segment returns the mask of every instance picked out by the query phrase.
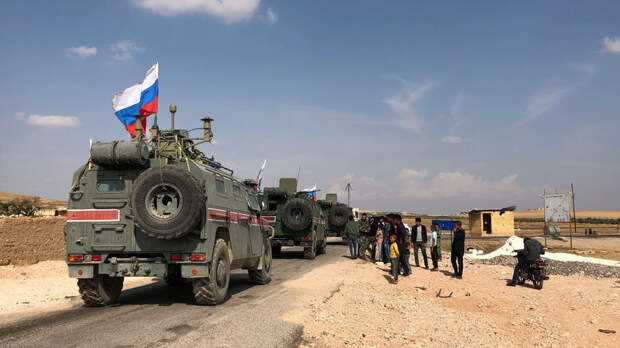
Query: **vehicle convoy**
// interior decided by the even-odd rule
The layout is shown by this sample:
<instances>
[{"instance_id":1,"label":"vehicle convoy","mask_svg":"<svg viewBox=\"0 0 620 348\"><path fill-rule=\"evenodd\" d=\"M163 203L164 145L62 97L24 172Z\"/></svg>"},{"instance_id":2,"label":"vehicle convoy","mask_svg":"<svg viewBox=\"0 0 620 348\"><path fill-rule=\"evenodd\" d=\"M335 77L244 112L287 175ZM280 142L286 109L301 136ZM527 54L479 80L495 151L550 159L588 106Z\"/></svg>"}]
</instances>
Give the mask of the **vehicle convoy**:
<instances>
[{"instance_id":1,"label":"vehicle convoy","mask_svg":"<svg viewBox=\"0 0 620 348\"><path fill-rule=\"evenodd\" d=\"M96 142L91 147L89 160L75 173L69 197L65 235L69 276L78 279L79 293L87 306L101 306L115 302L121 293L124 277L162 277L170 284L191 280L196 303L203 305L215 305L227 300L231 269L248 269L250 281L257 284L270 283L272 258L270 238L273 230L262 217L255 190L256 180L242 180L233 176L233 171L203 154L195 146L212 140L211 118L203 118L203 138L191 138L187 130L174 128L175 105L170 105L171 130L160 130L156 124L150 129L150 139L144 140L140 119L136 121L136 137L131 141Z\"/></svg>"},{"instance_id":2,"label":"vehicle convoy","mask_svg":"<svg viewBox=\"0 0 620 348\"><path fill-rule=\"evenodd\" d=\"M308 197L306 193L297 191L297 180L293 178L280 178L279 187L266 187L263 192L263 201L265 205L263 216L276 231L271 241L274 254L280 253L282 246L296 246L303 247L305 259L314 259L316 255L326 253L326 236L324 211L316 201Z\"/></svg>"},{"instance_id":3,"label":"vehicle convoy","mask_svg":"<svg viewBox=\"0 0 620 348\"><path fill-rule=\"evenodd\" d=\"M333 193L326 193L326 200L320 200L319 203L324 210L324 214L327 218L326 232L327 236L334 237L341 237L344 233L345 226L350 215L352 215L352 209L346 205L337 201L337 194Z\"/></svg>"}]
</instances>

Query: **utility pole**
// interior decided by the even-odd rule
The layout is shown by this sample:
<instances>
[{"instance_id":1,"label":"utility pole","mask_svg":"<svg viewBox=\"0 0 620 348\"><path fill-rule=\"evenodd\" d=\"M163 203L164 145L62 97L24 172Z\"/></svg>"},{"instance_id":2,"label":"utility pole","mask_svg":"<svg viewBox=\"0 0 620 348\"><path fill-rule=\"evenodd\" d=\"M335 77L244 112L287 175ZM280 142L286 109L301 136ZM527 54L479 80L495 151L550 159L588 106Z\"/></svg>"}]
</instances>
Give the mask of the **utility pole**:
<instances>
[{"instance_id":1,"label":"utility pole","mask_svg":"<svg viewBox=\"0 0 620 348\"><path fill-rule=\"evenodd\" d=\"M347 191L347 206L351 207L350 206L350 191L352 191L352 187L349 181L344 189Z\"/></svg>"},{"instance_id":2,"label":"utility pole","mask_svg":"<svg viewBox=\"0 0 620 348\"><path fill-rule=\"evenodd\" d=\"M577 230L576 223L577 225L576 218L575 198L574 187L572 181L571 184L571 195L572 201L573 215L573 219L574 233L576 236L577 232ZM571 235L570 246L571 250L573 247L573 243L572 236L573 234L571 230Z\"/></svg>"}]
</instances>

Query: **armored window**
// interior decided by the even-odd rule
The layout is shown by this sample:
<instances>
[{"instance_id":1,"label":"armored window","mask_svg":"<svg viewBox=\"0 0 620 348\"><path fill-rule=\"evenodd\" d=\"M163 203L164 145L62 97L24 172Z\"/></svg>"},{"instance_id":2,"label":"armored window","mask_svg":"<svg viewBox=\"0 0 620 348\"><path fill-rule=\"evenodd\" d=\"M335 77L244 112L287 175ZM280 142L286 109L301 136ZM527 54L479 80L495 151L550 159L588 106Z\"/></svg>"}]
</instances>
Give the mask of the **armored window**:
<instances>
[{"instance_id":1,"label":"armored window","mask_svg":"<svg viewBox=\"0 0 620 348\"><path fill-rule=\"evenodd\" d=\"M241 198L241 194L240 187L235 185L233 185L233 196L236 198Z\"/></svg>"},{"instance_id":2,"label":"armored window","mask_svg":"<svg viewBox=\"0 0 620 348\"><path fill-rule=\"evenodd\" d=\"M259 211L260 209L260 207L257 201L255 196L251 194L248 195L248 200L250 208L254 210Z\"/></svg>"},{"instance_id":3,"label":"armored window","mask_svg":"<svg viewBox=\"0 0 620 348\"><path fill-rule=\"evenodd\" d=\"M98 178L97 180L97 184L96 188L98 192L115 192L124 191L125 189L125 181L120 179L114 179Z\"/></svg>"},{"instance_id":4,"label":"armored window","mask_svg":"<svg viewBox=\"0 0 620 348\"><path fill-rule=\"evenodd\" d=\"M215 181L216 191L219 193L226 193L225 184L223 180L217 179Z\"/></svg>"}]
</instances>

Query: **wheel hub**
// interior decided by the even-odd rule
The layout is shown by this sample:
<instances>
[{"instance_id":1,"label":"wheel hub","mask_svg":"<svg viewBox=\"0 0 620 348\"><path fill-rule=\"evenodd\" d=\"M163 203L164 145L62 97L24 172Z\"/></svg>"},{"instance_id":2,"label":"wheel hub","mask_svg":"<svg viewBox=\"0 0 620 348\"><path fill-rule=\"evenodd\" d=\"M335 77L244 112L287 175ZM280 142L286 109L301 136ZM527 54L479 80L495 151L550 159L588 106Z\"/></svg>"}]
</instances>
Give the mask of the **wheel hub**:
<instances>
[{"instance_id":1,"label":"wheel hub","mask_svg":"<svg viewBox=\"0 0 620 348\"><path fill-rule=\"evenodd\" d=\"M178 216L183 206L183 197L178 188L173 185L161 183L155 186L148 191L145 198L145 205L149 214L159 219L168 220Z\"/></svg>"}]
</instances>

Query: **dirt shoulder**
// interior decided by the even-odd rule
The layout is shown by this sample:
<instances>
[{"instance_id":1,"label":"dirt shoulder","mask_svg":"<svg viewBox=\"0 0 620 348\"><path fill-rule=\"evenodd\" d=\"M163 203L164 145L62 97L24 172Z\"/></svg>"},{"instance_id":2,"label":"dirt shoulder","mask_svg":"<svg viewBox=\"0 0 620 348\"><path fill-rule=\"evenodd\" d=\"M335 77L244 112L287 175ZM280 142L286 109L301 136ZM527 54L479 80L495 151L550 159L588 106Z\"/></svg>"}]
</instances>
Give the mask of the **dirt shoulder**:
<instances>
[{"instance_id":1,"label":"dirt shoulder","mask_svg":"<svg viewBox=\"0 0 620 348\"><path fill-rule=\"evenodd\" d=\"M30 218L20 217L18 218L6 218L0 219L0 266L11 264L20 265L32 264L40 261L49 260L64 260L65 254L64 228L66 221L66 217Z\"/></svg>"},{"instance_id":2,"label":"dirt shoulder","mask_svg":"<svg viewBox=\"0 0 620 348\"><path fill-rule=\"evenodd\" d=\"M0 325L14 318L35 315L51 311L65 309L76 306L82 306L82 301L78 292L77 279L69 278L65 261L46 261L28 266L16 266L12 265L0 267L0 314L1 312ZM129 289L134 287L154 283L153 278L127 278L124 285L124 289Z\"/></svg>"},{"instance_id":3,"label":"dirt shoulder","mask_svg":"<svg viewBox=\"0 0 620 348\"><path fill-rule=\"evenodd\" d=\"M297 307L284 315L284 319L304 325L302 347L337 347L346 346L361 347L398 345L403 346L499 346L582 346L615 347L619 345L620 324L618 317L620 313L620 279L597 280L578 276L554 276L544 284L543 290L535 290L531 286L510 288L504 285L513 272L511 268L504 266L473 264L467 260L463 280L450 277L447 258L440 265L440 272L431 272L422 268L413 268L413 275L407 278L401 277L398 285L390 284L387 268L362 261L344 259L340 262L320 268L287 285L301 290L305 297ZM437 298L440 288L445 295L453 292L450 298ZM617 333L602 333L599 329L613 330Z\"/></svg>"}]
</instances>

